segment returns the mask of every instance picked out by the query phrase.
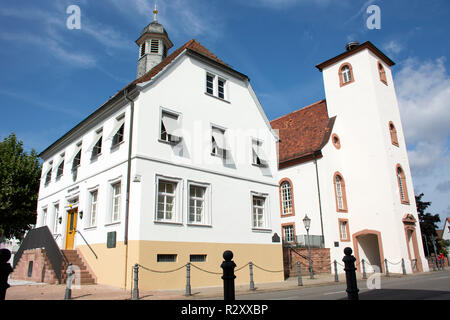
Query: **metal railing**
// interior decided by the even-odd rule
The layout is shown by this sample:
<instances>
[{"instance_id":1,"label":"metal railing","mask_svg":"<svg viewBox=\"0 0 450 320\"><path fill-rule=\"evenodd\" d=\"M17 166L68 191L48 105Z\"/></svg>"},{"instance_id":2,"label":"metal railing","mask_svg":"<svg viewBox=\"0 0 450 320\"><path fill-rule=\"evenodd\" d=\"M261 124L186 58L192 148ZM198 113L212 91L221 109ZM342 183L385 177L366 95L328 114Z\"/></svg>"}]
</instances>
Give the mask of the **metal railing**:
<instances>
[{"instance_id":1,"label":"metal railing","mask_svg":"<svg viewBox=\"0 0 450 320\"><path fill-rule=\"evenodd\" d=\"M82 238L88 247L94 255L96 258L97 260L98 258L98 256L97 255L87 241L81 233L80 231L76 230L76 234L77 232Z\"/></svg>"},{"instance_id":2,"label":"metal railing","mask_svg":"<svg viewBox=\"0 0 450 320\"><path fill-rule=\"evenodd\" d=\"M284 246L293 247L304 248L308 248L308 236L306 235L297 235L294 237L294 241L287 241L283 240L283 244ZM320 235L309 235L309 246L312 248L324 248L324 237Z\"/></svg>"}]
</instances>

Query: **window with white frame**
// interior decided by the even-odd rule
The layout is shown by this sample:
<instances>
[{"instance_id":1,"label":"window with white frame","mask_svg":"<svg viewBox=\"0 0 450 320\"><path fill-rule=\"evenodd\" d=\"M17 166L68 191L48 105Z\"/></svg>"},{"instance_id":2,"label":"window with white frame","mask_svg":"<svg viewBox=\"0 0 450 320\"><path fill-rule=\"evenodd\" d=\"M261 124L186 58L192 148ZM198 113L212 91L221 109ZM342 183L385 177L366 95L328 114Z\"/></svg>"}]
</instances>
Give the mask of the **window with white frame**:
<instances>
[{"instance_id":1,"label":"window with white frame","mask_svg":"<svg viewBox=\"0 0 450 320\"><path fill-rule=\"evenodd\" d=\"M157 209L156 220L164 222L177 222L177 212L178 208L177 203L177 192L178 182L173 180L166 180L162 178L157 178L157 185L158 186L157 193Z\"/></svg>"},{"instance_id":2,"label":"window with white frame","mask_svg":"<svg viewBox=\"0 0 450 320\"><path fill-rule=\"evenodd\" d=\"M213 126L212 129L211 144L212 142L211 149L211 154L222 158L226 158L226 147L225 134L225 130Z\"/></svg>"},{"instance_id":3,"label":"window with white frame","mask_svg":"<svg viewBox=\"0 0 450 320\"><path fill-rule=\"evenodd\" d=\"M286 242L294 242L295 240L294 230L294 226L292 225L285 225L287 226L283 226L284 240Z\"/></svg>"},{"instance_id":4,"label":"window with white frame","mask_svg":"<svg viewBox=\"0 0 450 320\"><path fill-rule=\"evenodd\" d=\"M206 92L209 94L213 95L214 93L214 82L215 76L209 73L207 73L206 76Z\"/></svg>"},{"instance_id":5,"label":"window with white frame","mask_svg":"<svg viewBox=\"0 0 450 320\"><path fill-rule=\"evenodd\" d=\"M160 140L170 143L175 144L181 141L181 137L178 136L174 133L179 129L180 125L180 116L175 113L162 110L161 114L160 133Z\"/></svg>"},{"instance_id":6,"label":"window with white frame","mask_svg":"<svg viewBox=\"0 0 450 320\"><path fill-rule=\"evenodd\" d=\"M223 78L213 74L207 71L206 76L206 93L210 95L212 95L220 99L225 100L227 99L227 80Z\"/></svg>"},{"instance_id":7,"label":"window with white frame","mask_svg":"<svg viewBox=\"0 0 450 320\"><path fill-rule=\"evenodd\" d=\"M336 194L337 202L337 208L343 210L344 208L343 200L342 187L341 177L337 175L335 179Z\"/></svg>"},{"instance_id":8,"label":"window with white frame","mask_svg":"<svg viewBox=\"0 0 450 320\"><path fill-rule=\"evenodd\" d=\"M252 227L256 229L264 229L268 228L267 205L267 196L258 194L252 194Z\"/></svg>"},{"instance_id":9,"label":"window with white frame","mask_svg":"<svg viewBox=\"0 0 450 320\"><path fill-rule=\"evenodd\" d=\"M54 211L53 228L53 233L56 234L57 234L58 225L59 211L59 203L54 205Z\"/></svg>"},{"instance_id":10,"label":"window with white frame","mask_svg":"<svg viewBox=\"0 0 450 320\"><path fill-rule=\"evenodd\" d=\"M225 99L225 80L221 78L218 78L218 97L222 99Z\"/></svg>"},{"instance_id":11,"label":"window with white frame","mask_svg":"<svg viewBox=\"0 0 450 320\"><path fill-rule=\"evenodd\" d=\"M112 189L112 209L111 222L117 222L120 220L121 206L121 182L117 182L111 185Z\"/></svg>"},{"instance_id":12,"label":"window with white frame","mask_svg":"<svg viewBox=\"0 0 450 320\"><path fill-rule=\"evenodd\" d=\"M210 223L209 210L209 186L204 184L200 184L192 182L188 182L189 201L188 216L188 223L193 224L201 224L206 225Z\"/></svg>"},{"instance_id":13,"label":"window with white frame","mask_svg":"<svg viewBox=\"0 0 450 320\"><path fill-rule=\"evenodd\" d=\"M348 222L343 220L339 222L340 226L340 236L341 240L348 240L348 236L347 227Z\"/></svg>"},{"instance_id":14,"label":"window with white frame","mask_svg":"<svg viewBox=\"0 0 450 320\"><path fill-rule=\"evenodd\" d=\"M89 196L90 203L89 214L90 212L89 221L89 226L91 226L91 227L96 225L96 221L98 208L98 190L96 189L97 190L90 191ZM119 200L119 212L120 210L120 198Z\"/></svg>"},{"instance_id":15,"label":"window with white frame","mask_svg":"<svg viewBox=\"0 0 450 320\"><path fill-rule=\"evenodd\" d=\"M281 185L281 190L282 200L281 198L282 204L282 214L285 215L292 214L293 212L292 197L292 187L289 181L284 181Z\"/></svg>"},{"instance_id":16,"label":"window with white frame","mask_svg":"<svg viewBox=\"0 0 450 320\"><path fill-rule=\"evenodd\" d=\"M341 70L342 76L342 80L344 84L349 82L352 81L352 77L350 67L347 65L345 65Z\"/></svg>"},{"instance_id":17,"label":"window with white frame","mask_svg":"<svg viewBox=\"0 0 450 320\"><path fill-rule=\"evenodd\" d=\"M82 147L81 141L79 144L78 142L76 149L74 157L72 163L72 170L75 170L80 166L81 162Z\"/></svg>"}]
</instances>

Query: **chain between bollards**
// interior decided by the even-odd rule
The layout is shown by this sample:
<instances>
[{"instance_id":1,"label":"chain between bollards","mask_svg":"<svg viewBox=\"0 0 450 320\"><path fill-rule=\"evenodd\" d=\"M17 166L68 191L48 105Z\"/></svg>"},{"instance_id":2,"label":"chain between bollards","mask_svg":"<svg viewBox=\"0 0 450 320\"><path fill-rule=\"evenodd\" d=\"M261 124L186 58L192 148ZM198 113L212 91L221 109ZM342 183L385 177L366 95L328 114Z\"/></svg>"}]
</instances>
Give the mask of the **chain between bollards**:
<instances>
[{"instance_id":1,"label":"chain between bollards","mask_svg":"<svg viewBox=\"0 0 450 320\"><path fill-rule=\"evenodd\" d=\"M65 300L71 300L71 296L72 290L71 291L72 277L73 272L72 269L72 263L70 262L67 269L67 278L65 294Z\"/></svg>"}]
</instances>

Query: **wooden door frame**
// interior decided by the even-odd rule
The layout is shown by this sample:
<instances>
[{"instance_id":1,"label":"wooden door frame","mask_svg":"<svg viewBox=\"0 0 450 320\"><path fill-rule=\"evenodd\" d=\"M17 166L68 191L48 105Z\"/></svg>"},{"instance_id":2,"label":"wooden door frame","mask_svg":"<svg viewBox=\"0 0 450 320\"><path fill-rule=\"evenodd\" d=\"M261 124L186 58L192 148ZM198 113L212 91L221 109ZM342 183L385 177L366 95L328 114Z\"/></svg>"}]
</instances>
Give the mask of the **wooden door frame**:
<instances>
[{"instance_id":1,"label":"wooden door frame","mask_svg":"<svg viewBox=\"0 0 450 320\"><path fill-rule=\"evenodd\" d=\"M78 207L74 207L76 208L70 208L70 209L66 211L67 215L66 228L65 227L66 233L65 246L65 250L72 250L74 249L75 239L75 234L73 235L72 248L68 248L68 241L69 233L70 217L69 217L72 212L74 213L74 223L74 233L75 233L77 229L78 215Z\"/></svg>"}]
</instances>

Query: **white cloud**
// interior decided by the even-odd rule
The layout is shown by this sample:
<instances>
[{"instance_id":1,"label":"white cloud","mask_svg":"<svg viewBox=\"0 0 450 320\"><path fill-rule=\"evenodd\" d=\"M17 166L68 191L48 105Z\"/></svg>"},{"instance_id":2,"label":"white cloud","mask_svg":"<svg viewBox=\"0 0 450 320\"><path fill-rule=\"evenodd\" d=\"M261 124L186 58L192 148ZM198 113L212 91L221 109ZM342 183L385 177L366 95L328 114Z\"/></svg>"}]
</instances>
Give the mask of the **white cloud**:
<instances>
[{"instance_id":1,"label":"white cloud","mask_svg":"<svg viewBox=\"0 0 450 320\"><path fill-rule=\"evenodd\" d=\"M386 50L389 54L394 55L398 54L399 53L403 50L403 46L397 41L391 40L383 46L384 50Z\"/></svg>"}]
</instances>

